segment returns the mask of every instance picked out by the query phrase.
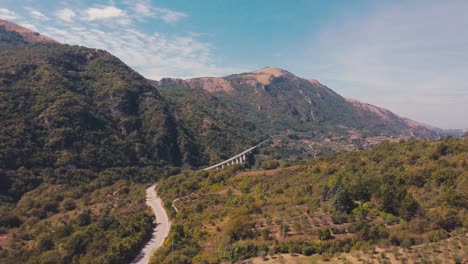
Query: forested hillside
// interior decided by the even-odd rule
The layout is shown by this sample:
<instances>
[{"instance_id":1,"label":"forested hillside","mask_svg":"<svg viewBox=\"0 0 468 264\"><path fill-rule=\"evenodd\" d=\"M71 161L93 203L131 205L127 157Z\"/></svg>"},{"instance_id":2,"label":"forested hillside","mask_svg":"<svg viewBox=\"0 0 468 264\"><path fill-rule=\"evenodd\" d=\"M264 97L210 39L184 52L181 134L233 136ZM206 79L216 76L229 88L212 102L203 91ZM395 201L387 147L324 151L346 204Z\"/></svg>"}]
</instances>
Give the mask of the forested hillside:
<instances>
[{"instance_id":1,"label":"forested hillside","mask_svg":"<svg viewBox=\"0 0 468 264\"><path fill-rule=\"evenodd\" d=\"M329 88L315 80L309 80L298 77L282 69L268 67L249 73L235 74L220 78L210 77L184 80L167 78L153 84L171 104L177 117L182 120L195 139L200 143L210 162L214 163L246 148L257 144L268 137L273 139L267 158L287 159L306 158L318 154L328 153L341 150L351 150L368 148L385 140L401 138L436 138L437 134L419 123L400 117L385 109L344 98Z\"/></svg>"},{"instance_id":2,"label":"forested hillside","mask_svg":"<svg viewBox=\"0 0 468 264\"><path fill-rule=\"evenodd\" d=\"M198 153L176 118L171 114L170 107L157 91L144 78L106 51L52 43L32 43L20 32L9 31L1 25L0 33L0 263L93 263L126 263L133 259L149 237L154 217L144 204L144 182L152 182L162 175L171 174L171 166L197 165ZM28 36L36 38L40 35L25 31Z\"/></svg>"},{"instance_id":3,"label":"forested hillside","mask_svg":"<svg viewBox=\"0 0 468 264\"><path fill-rule=\"evenodd\" d=\"M384 143L368 151L342 153L303 162L297 165L268 171L242 171L240 166L216 171L186 171L179 175L163 180L159 185L159 191L166 203L167 208L174 215L173 226L167 246L156 254L152 263L170 263L170 245L174 242L174 254L177 263L218 263L277 253L322 254L330 256L337 252L348 252L352 250L369 250L378 245L382 247L392 246L410 248L415 245L439 241L466 232L468 221L466 213L468 202L468 139L463 140L451 138L439 141L411 141L396 143ZM180 211L176 214L171 204L174 199L178 199L173 204Z\"/></svg>"}]
</instances>

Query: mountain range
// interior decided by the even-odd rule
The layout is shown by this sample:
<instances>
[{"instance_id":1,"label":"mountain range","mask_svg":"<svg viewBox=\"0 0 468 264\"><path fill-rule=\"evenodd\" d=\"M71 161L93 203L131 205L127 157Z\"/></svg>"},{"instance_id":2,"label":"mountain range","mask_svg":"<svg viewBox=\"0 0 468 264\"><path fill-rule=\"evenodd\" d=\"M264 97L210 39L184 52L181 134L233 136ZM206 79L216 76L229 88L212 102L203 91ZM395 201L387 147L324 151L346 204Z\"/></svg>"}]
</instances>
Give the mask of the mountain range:
<instances>
[{"instance_id":1,"label":"mountain range","mask_svg":"<svg viewBox=\"0 0 468 264\"><path fill-rule=\"evenodd\" d=\"M339 252L355 246L376 244L376 238L384 234L394 245L419 243L429 237L433 241L445 239L452 230L465 226L466 141L452 138L431 142L405 139L434 139L461 131L444 131L399 116L386 109L343 97L318 81L302 78L282 69L271 67L229 76L186 79L164 78L158 81L146 79L108 51L64 44L13 23L0 21L0 263L130 263L151 236L153 213L144 206L145 184L157 182L166 210L174 221L167 241L175 241L178 263L215 263L257 256L261 252L310 254ZM228 158L263 141L251 167L273 170L245 171L239 165L218 171L203 171L198 169ZM153 263L170 263L168 242L153 258ZM283 212L295 214L301 222L289 219L292 229L286 230ZM183 205L181 214L174 211L172 199ZM306 229L308 241L288 239L299 237ZM368 148L388 140L370 151L351 152ZM338 155L322 155L343 150L349 151ZM319 221L338 230L321 228ZM308 162L300 159L321 156Z\"/></svg>"},{"instance_id":2,"label":"mountain range","mask_svg":"<svg viewBox=\"0 0 468 264\"><path fill-rule=\"evenodd\" d=\"M117 58L105 51L61 44L53 39L6 21L0 21L0 43L2 47L0 77L2 89L2 117L3 127L1 133L4 150L0 159L11 168L26 164L19 158L27 153L36 154L51 150L47 157L34 157L35 162L45 165L57 163L74 167L86 167L113 166L120 164L154 163L193 166L204 166L219 161L270 137L273 157L305 157L339 149L362 149L388 139L393 140L400 138L436 138L439 134L425 125L400 117L385 109L343 97L318 81L301 78L285 70L268 67L251 72L220 77L207 77L184 80L164 77L161 81L146 80ZM92 147L101 144L107 146L106 151L92 151ZM10 140L13 129L18 130L15 140Z\"/></svg>"}]
</instances>

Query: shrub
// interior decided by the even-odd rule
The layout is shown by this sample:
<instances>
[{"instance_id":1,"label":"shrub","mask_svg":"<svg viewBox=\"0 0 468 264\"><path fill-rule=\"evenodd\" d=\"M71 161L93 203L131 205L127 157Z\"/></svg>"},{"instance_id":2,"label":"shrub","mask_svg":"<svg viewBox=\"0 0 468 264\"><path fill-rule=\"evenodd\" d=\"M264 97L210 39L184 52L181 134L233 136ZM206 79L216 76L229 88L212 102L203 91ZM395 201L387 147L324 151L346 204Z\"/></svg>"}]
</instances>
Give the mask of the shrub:
<instances>
[{"instance_id":1,"label":"shrub","mask_svg":"<svg viewBox=\"0 0 468 264\"><path fill-rule=\"evenodd\" d=\"M323 241L324 240L328 240L333 239L333 235L332 237L330 230L328 228L326 229L322 229L318 231L318 235L319 239Z\"/></svg>"},{"instance_id":2,"label":"shrub","mask_svg":"<svg viewBox=\"0 0 468 264\"><path fill-rule=\"evenodd\" d=\"M39 236L36 241L36 247L41 251L47 251L53 248L54 244L52 239L48 234L44 234L44 235Z\"/></svg>"},{"instance_id":3,"label":"shrub","mask_svg":"<svg viewBox=\"0 0 468 264\"><path fill-rule=\"evenodd\" d=\"M261 166L262 169L266 170L270 170L278 168L280 165L281 164L277 161L275 160L271 160L269 161L263 162Z\"/></svg>"},{"instance_id":4,"label":"shrub","mask_svg":"<svg viewBox=\"0 0 468 264\"><path fill-rule=\"evenodd\" d=\"M11 228L18 227L22 224L22 222L19 217L15 214L10 214L12 213L0 217L0 226L3 226Z\"/></svg>"},{"instance_id":5,"label":"shrub","mask_svg":"<svg viewBox=\"0 0 468 264\"><path fill-rule=\"evenodd\" d=\"M440 217L436 222L440 227L448 231L451 231L462 225L462 222L458 214L455 210L449 210L449 211Z\"/></svg>"},{"instance_id":6,"label":"shrub","mask_svg":"<svg viewBox=\"0 0 468 264\"><path fill-rule=\"evenodd\" d=\"M344 213L336 212L335 212L331 215L331 219L334 225L335 224L340 224L347 223L348 221L348 215Z\"/></svg>"},{"instance_id":7,"label":"shrub","mask_svg":"<svg viewBox=\"0 0 468 264\"><path fill-rule=\"evenodd\" d=\"M218 251L218 255L221 259L228 260L240 260L252 257L257 256L258 252L258 246L251 241L237 241L229 245L222 247L220 247Z\"/></svg>"},{"instance_id":8,"label":"shrub","mask_svg":"<svg viewBox=\"0 0 468 264\"><path fill-rule=\"evenodd\" d=\"M81 227L84 226L89 225L91 222L91 216L90 212L83 212L83 213L78 215L76 219L76 221L77 225Z\"/></svg>"}]
</instances>

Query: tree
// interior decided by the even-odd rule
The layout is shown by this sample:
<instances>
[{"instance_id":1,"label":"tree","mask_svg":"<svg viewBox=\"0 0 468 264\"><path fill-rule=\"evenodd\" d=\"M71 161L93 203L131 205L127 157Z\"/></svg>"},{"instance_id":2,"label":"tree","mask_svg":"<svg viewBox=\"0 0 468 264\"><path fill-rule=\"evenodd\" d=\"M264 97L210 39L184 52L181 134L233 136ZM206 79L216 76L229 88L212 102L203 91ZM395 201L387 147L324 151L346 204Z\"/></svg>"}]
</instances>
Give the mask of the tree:
<instances>
[{"instance_id":1,"label":"tree","mask_svg":"<svg viewBox=\"0 0 468 264\"><path fill-rule=\"evenodd\" d=\"M416 213L419 208L419 204L418 203L413 197L411 193L406 193L406 194L403 200L400 205L400 207L398 211L400 216L407 221L409 221Z\"/></svg>"},{"instance_id":2,"label":"tree","mask_svg":"<svg viewBox=\"0 0 468 264\"><path fill-rule=\"evenodd\" d=\"M43 251L47 251L53 248L54 244L54 243L50 235L46 234L39 236L36 241L36 246L39 250Z\"/></svg>"},{"instance_id":3,"label":"tree","mask_svg":"<svg viewBox=\"0 0 468 264\"><path fill-rule=\"evenodd\" d=\"M85 211L77 216L76 221L77 225L81 227L84 226L89 225L91 222L91 215L89 211Z\"/></svg>"}]
</instances>

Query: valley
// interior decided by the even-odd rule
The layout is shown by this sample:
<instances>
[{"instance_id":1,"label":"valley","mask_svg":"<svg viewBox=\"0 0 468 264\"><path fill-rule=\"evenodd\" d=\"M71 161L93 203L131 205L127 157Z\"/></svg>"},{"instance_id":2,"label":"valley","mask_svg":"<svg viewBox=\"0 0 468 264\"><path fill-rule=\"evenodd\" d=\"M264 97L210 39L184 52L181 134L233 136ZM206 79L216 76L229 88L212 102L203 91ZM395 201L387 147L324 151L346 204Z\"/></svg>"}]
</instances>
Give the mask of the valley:
<instances>
[{"instance_id":1,"label":"valley","mask_svg":"<svg viewBox=\"0 0 468 264\"><path fill-rule=\"evenodd\" d=\"M65 44L16 24L0 19L0 262L5 264L28 263L156 263L160 264L223 263L390 263L465 263L468 217L468 137L465 131L438 129L397 115L386 109L342 96L317 80L300 77L280 68L271 67L219 77L147 79L106 50Z\"/></svg>"}]
</instances>

